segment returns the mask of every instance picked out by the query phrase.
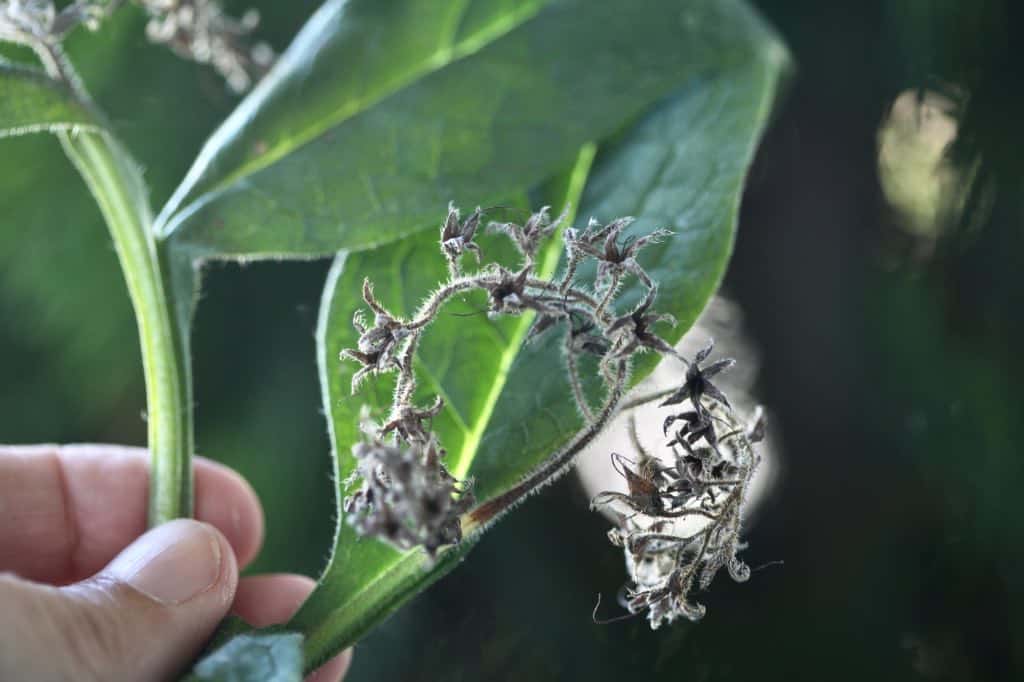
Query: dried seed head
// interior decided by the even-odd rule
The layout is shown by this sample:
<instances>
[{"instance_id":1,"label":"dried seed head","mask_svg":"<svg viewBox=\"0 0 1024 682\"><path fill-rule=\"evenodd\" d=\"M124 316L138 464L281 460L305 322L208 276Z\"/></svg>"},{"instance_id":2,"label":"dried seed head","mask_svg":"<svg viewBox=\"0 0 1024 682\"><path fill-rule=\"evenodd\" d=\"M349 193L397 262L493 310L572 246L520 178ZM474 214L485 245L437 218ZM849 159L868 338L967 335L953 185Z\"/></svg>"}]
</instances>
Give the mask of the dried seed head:
<instances>
[{"instance_id":1,"label":"dried seed head","mask_svg":"<svg viewBox=\"0 0 1024 682\"><path fill-rule=\"evenodd\" d=\"M404 551L420 545L432 556L443 546L458 543L462 536L460 518L474 503L470 482L458 482L443 465L444 451L432 434L426 441L409 444L387 444L374 434L353 446L352 451L357 463L351 481L360 480L361 486L344 500L346 520L360 535L379 538Z\"/></svg>"},{"instance_id":2,"label":"dried seed head","mask_svg":"<svg viewBox=\"0 0 1024 682\"><path fill-rule=\"evenodd\" d=\"M445 220L442 224L440 240L442 252L448 260L450 271L453 276L457 275L459 271L458 260L462 254L468 251L473 253L479 263L483 257L478 245L473 242L482 216L482 209L478 206L464 221L460 221L460 211L450 202Z\"/></svg>"},{"instance_id":3,"label":"dried seed head","mask_svg":"<svg viewBox=\"0 0 1024 682\"><path fill-rule=\"evenodd\" d=\"M140 4L148 11L150 18L146 26L146 34L151 42L168 46L180 57L200 63L212 65L225 80L230 90L236 93L245 92L268 69L274 58L273 50L265 43L247 45L247 38L259 24L259 13L253 9L248 10L238 19L228 16L216 0L139 0Z\"/></svg>"},{"instance_id":4,"label":"dried seed head","mask_svg":"<svg viewBox=\"0 0 1024 682\"><path fill-rule=\"evenodd\" d=\"M617 471L626 479L628 493L604 492L594 497L592 506L616 509L622 522L609 536L614 545L623 547L629 580L624 605L631 614L645 612L653 629L682 617L691 621L702 618L706 608L692 599L694 591L707 589L723 567L736 582L748 580L751 571L736 555L744 546L740 540L741 510L746 491L759 461L752 444L763 435L763 420L756 416L752 425L745 424L736 414L724 394L710 383L710 379L731 365L731 361L719 361L702 368L711 350L711 346L699 352L688 366L683 386L662 403L663 407L683 406L683 410L669 415L664 422L665 433L675 424L682 424L665 447L671 449L671 466L641 451L635 470L626 465L624 456L613 456Z\"/></svg>"}]
</instances>

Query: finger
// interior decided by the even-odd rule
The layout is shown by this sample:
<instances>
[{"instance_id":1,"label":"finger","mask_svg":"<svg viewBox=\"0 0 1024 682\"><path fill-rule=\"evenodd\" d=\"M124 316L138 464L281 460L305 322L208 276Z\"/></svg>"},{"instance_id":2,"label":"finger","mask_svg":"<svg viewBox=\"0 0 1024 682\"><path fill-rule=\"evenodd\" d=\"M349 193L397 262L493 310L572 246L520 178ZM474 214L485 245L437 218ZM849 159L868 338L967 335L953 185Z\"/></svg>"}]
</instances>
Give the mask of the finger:
<instances>
[{"instance_id":1,"label":"finger","mask_svg":"<svg viewBox=\"0 0 1024 682\"><path fill-rule=\"evenodd\" d=\"M243 578L240 582L232 609L233 613L255 627L264 627L285 622L293 615L314 587L314 581L305 576L290 574L270 574Z\"/></svg>"},{"instance_id":2,"label":"finger","mask_svg":"<svg viewBox=\"0 0 1024 682\"><path fill-rule=\"evenodd\" d=\"M293 615L315 586L315 582L307 577L293 574L273 574L243 578L239 585L232 611L254 627L264 627L285 622ZM307 682L337 682L342 679L350 664L352 651L348 649L329 661L307 678Z\"/></svg>"},{"instance_id":3,"label":"finger","mask_svg":"<svg viewBox=\"0 0 1024 682\"><path fill-rule=\"evenodd\" d=\"M60 588L29 582L9 575L0 577L0 633L0 679L51 680L174 680L196 656L232 602L237 584L237 566L231 546L213 526L191 520L177 520L153 529L130 545L96 576L84 582Z\"/></svg>"},{"instance_id":4,"label":"finger","mask_svg":"<svg viewBox=\"0 0 1024 682\"><path fill-rule=\"evenodd\" d=\"M11 571L31 580L64 585L91 576L146 529L149 472L146 450L108 445L46 446L0 446L0 571ZM252 560L263 541L263 520L261 507L251 487L234 471L203 458L195 458L195 517L217 527L227 538L243 566Z\"/></svg>"}]
</instances>

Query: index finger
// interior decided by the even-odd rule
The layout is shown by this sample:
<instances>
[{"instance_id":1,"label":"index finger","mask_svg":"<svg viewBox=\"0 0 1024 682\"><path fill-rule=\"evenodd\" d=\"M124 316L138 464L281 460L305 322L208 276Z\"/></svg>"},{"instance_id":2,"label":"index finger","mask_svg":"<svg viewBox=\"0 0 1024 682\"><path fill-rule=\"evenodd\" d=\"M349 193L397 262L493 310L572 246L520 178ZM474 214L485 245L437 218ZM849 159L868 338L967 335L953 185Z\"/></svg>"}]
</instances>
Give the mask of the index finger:
<instances>
[{"instance_id":1,"label":"index finger","mask_svg":"<svg viewBox=\"0 0 1024 682\"><path fill-rule=\"evenodd\" d=\"M144 449L110 445L33 445L29 446L0 446L0 571L11 571L30 580L55 584L73 583L94 574L146 530L149 477L148 453ZM250 485L235 471L198 456L195 460L195 517L216 527L228 538L241 567L254 558L263 540L263 518L260 504Z\"/></svg>"}]
</instances>

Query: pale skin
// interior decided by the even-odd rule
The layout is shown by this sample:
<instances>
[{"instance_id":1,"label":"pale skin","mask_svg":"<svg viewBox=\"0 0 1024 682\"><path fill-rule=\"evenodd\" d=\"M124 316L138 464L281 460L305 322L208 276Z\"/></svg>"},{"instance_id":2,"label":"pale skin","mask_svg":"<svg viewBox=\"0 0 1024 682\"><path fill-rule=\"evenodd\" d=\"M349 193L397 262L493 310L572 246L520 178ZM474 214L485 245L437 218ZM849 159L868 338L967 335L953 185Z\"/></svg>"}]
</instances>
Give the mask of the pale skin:
<instances>
[{"instance_id":1,"label":"pale skin","mask_svg":"<svg viewBox=\"0 0 1024 682\"><path fill-rule=\"evenodd\" d=\"M252 561L261 546L264 531L262 509L252 488L234 471L201 457L195 460L195 520L178 520L147 533L148 458L145 450L108 445L35 445L0 447L0 679L63 680L171 680L188 667L222 618L232 612L258 627L286 621L313 587L311 579L288 573L239 578L238 571ZM340 681L349 665L350 652L345 651L307 679L323 682Z\"/></svg>"}]
</instances>

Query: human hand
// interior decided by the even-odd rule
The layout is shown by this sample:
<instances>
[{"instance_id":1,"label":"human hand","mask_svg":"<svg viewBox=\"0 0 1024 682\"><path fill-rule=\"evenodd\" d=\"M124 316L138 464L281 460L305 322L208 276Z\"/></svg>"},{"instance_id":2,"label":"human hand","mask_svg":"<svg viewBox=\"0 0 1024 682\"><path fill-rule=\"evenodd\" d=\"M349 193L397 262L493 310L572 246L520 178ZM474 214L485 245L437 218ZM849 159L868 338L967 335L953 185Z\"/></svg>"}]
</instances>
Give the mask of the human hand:
<instances>
[{"instance_id":1,"label":"human hand","mask_svg":"<svg viewBox=\"0 0 1024 682\"><path fill-rule=\"evenodd\" d=\"M253 490L236 472L203 458L195 458L195 520L177 520L146 532L148 468L145 450L106 445L48 446L0 446L0 680L165 680L183 672L201 649L221 619L231 611L257 627L286 621L313 587L313 581L300 575L278 574L239 579L237 572L254 558L263 540L262 510ZM310 677L320 682L340 680L349 664L350 652L344 652Z\"/></svg>"}]
</instances>

